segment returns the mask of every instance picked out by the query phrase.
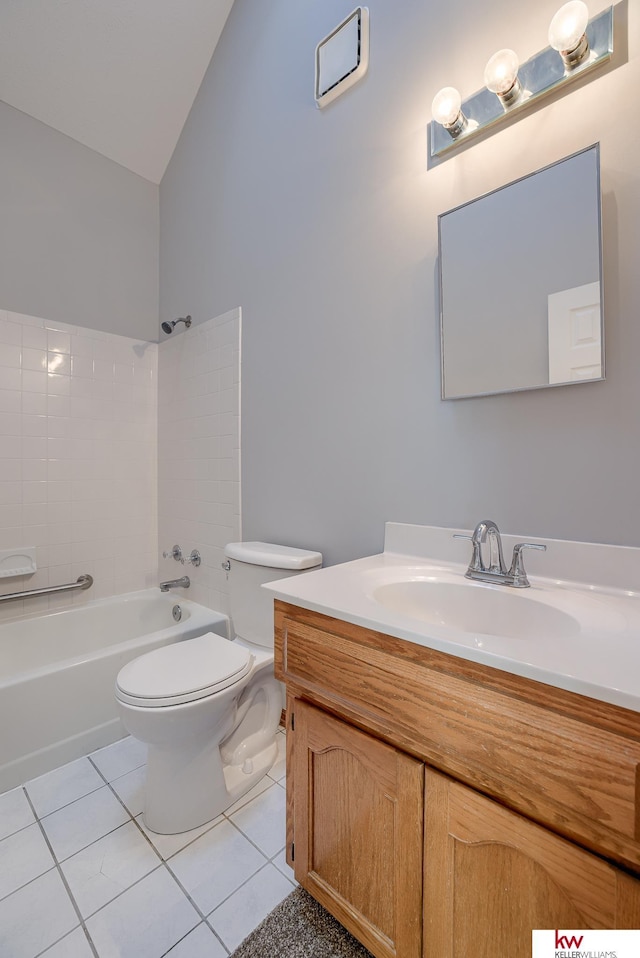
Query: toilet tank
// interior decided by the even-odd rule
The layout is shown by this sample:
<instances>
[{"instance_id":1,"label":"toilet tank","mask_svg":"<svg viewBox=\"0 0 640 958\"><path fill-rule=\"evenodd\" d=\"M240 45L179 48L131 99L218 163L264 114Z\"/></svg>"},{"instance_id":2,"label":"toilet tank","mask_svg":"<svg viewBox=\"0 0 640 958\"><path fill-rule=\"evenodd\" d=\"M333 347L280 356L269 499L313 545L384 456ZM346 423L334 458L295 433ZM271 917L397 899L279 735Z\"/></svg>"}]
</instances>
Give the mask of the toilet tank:
<instances>
[{"instance_id":1,"label":"toilet tank","mask_svg":"<svg viewBox=\"0 0 640 958\"><path fill-rule=\"evenodd\" d=\"M267 648L273 648L273 595L261 588L262 584L294 575L319 567L322 563L321 553L256 541L230 543L224 548L230 567L228 573L230 609L235 635L257 645Z\"/></svg>"}]
</instances>

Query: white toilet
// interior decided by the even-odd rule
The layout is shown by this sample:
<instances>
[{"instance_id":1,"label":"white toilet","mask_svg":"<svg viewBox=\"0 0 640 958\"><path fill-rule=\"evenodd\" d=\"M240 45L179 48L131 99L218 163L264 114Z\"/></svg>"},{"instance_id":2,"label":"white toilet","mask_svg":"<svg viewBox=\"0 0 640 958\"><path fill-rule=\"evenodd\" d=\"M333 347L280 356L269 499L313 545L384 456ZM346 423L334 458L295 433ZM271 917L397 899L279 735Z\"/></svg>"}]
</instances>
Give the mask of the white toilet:
<instances>
[{"instance_id":1,"label":"white toilet","mask_svg":"<svg viewBox=\"0 0 640 958\"><path fill-rule=\"evenodd\" d=\"M273 598L260 584L321 566L322 554L259 542L230 543L226 548L232 624L236 637L230 641L212 633L165 646L137 658L120 669L116 682L116 698L122 722L131 734L148 745L144 820L150 830L163 834L181 833L212 820L263 777L274 763L277 753L276 737L283 704L282 689L273 674Z\"/></svg>"}]
</instances>

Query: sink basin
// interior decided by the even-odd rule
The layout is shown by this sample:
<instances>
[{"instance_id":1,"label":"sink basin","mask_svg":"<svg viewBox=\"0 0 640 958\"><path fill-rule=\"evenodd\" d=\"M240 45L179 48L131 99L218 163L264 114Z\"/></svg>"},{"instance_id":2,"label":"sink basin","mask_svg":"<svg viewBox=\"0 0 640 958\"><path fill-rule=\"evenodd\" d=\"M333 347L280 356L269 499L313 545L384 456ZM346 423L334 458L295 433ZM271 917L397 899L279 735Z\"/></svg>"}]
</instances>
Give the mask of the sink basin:
<instances>
[{"instance_id":1,"label":"sink basin","mask_svg":"<svg viewBox=\"0 0 640 958\"><path fill-rule=\"evenodd\" d=\"M381 584L372 590L371 597L379 604L394 612L434 625L442 626L473 634L493 635L515 639L567 638L580 633L580 624L576 619L563 611L520 592L501 586L476 585L468 582L454 583L428 580L409 580Z\"/></svg>"},{"instance_id":2,"label":"sink basin","mask_svg":"<svg viewBox=\"0 0 640 958\"><path fill-rule=\"evenodd\" d=\"M269 583L265 586L281 601L391 637L629 709L640 713L640 548L547 540L548 552L527 557L531 587L522 589L468 580L464 575L469 561L469 545L453 537L463 530L392 523L385 526L385 552ZM502 543L506 554L524 537L505 536ZM396 645L397 655L402 655L402 645Z\"/></svg>"}]
</instances>

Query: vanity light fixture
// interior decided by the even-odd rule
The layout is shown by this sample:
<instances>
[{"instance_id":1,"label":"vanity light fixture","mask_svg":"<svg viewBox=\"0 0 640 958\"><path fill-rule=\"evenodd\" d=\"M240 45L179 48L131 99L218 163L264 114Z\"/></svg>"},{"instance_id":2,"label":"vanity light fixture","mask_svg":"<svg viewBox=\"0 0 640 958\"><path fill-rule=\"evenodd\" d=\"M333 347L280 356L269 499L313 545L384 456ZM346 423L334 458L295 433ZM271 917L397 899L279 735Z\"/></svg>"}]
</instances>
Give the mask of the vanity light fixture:
<instances>
[{"instance_id":1,"label":"vanity light fixture","mask_svg":"<svg viewBox=\"0 0 640 958\"><path fill-rule=\"evenodd\" d=\"M548 29L549 46L537 53L521 65L513 50L499 50L487 63L484 76L485 87L463 100L452 87L445 87L434 97L432 108L433 119L430 125L430 155L435 157L457 148L474 136L528 107L537 100L609 60L613 52L613 5L589 20L588 9L583 0L571 0L558 10Z\"/></svg>"},{"instance_id":2,"label":"vanity light fixture","mask_svg":"<svg viewBox=\"0 0 640 958\"><path fill-rule=\"evenodd\" d=\"M519 60L515 52L510 49L502 49L493 55L486 64L484 75L485 87L496 95L505 110L509 109L519 100L522 93L522 86L518 77Z\"/></svg>"}]
</instances>

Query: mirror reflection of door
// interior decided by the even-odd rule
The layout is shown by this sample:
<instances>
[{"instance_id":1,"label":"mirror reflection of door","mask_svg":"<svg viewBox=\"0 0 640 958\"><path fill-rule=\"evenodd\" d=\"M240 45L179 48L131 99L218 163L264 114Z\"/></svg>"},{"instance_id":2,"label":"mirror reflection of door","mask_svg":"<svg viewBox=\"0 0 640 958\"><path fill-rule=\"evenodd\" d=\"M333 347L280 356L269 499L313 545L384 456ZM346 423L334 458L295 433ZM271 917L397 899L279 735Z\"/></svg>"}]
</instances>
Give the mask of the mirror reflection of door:
<instances>
[{"instance_id":1,"label":"mirror reflection of door","mask_svg":"<svg viewBox=\"0 0 640 958\"><path fill-rule=\"evenodd\" d=\"M601 317L600 282L596 282L548 295L549 383L566 383L602 378Z\"/></svg>"}]
</instances>

